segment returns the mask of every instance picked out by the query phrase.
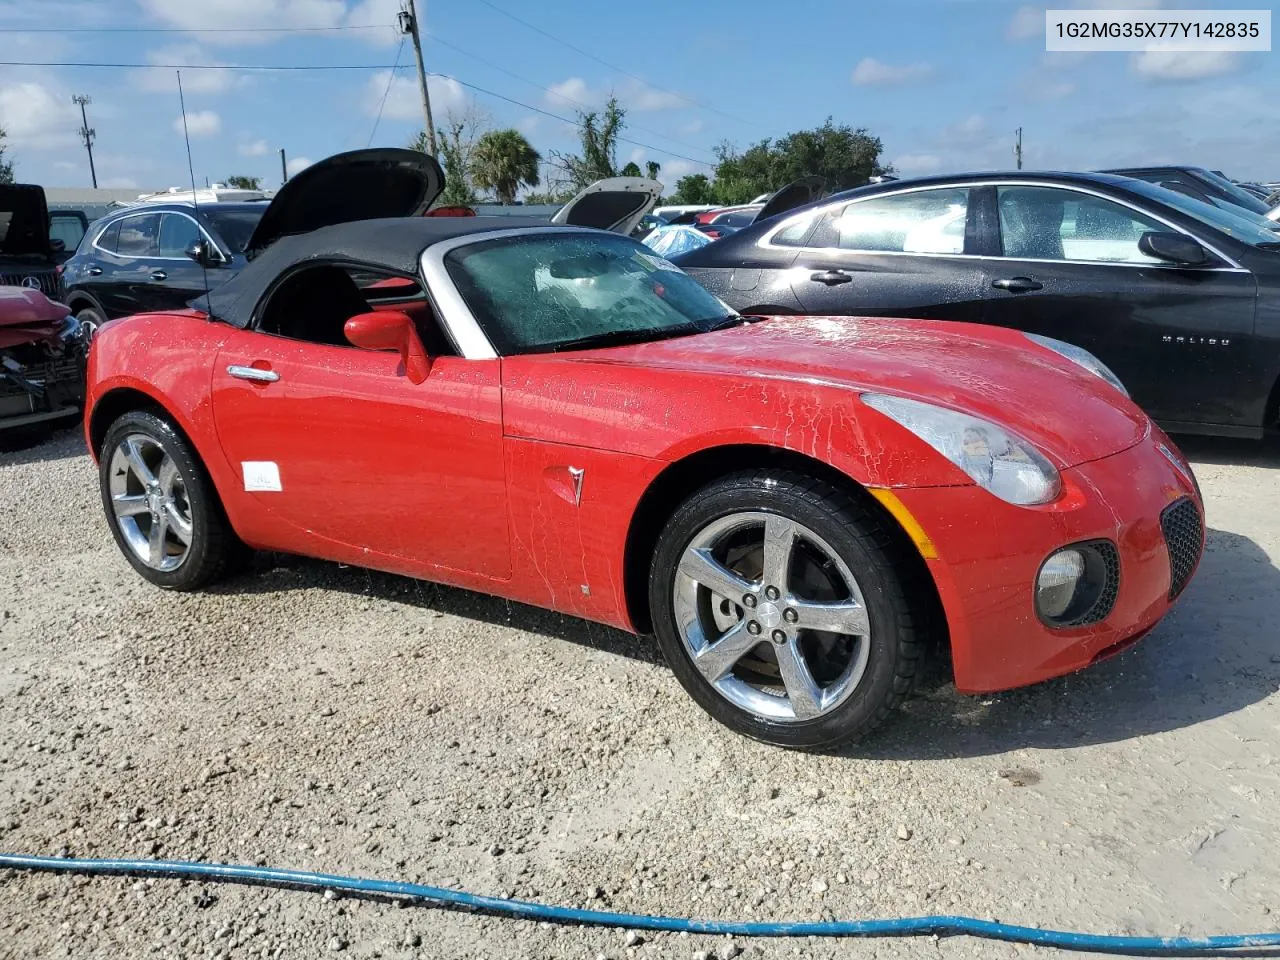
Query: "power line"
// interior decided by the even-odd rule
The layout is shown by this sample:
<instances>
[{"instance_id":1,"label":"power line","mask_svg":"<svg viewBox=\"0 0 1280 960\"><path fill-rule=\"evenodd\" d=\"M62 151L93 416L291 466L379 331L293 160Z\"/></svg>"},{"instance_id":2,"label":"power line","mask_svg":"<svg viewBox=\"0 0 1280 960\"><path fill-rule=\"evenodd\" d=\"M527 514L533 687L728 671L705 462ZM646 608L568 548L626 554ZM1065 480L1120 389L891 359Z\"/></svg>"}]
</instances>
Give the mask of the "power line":
<instances>
[{"instance_id":1,"label":"power line","mask_svg":"<svg viewBox=\"0 0 1280 960\"><path fill-rule=\"evenodd\" d=\"M148 26L104 27L0 27L0 33L181 33L204 34L229 33L297 33L393 29L389 24L375 25L349 25L296 27L214 28L152 27Z\"/></svg>"},{"instance_id":2,"label":"power line","mask_svg":"<svg viewBox=\"0 0 1280 960\"><path fill-rule=\"evenodd\" d=\"M575 120L495 92L446 74L434 73L430 75L452 81L474 91L532 111L573 126L577 125ZM618 141L646 148L667 156L683 159L701 166L707 166L707 162L654 145L618 135Z\"/></svg>"},{"instance_id":3,"label":"power line","mask_svg":"<svg viewBox=\"0 0 1280 960\"><path fill-rule=\"evenodd\" d=\"M279 65L209 64L182 63L178 64L111 62L31 61L0 61L0 66L19 66L81 68L175 69L206 70L277 71L373 70L387 70L391 67L386 64L343 64Z\"/></svg>"},{"instance_id":4,"label":"power line","mask_svg":"<svg viewBox=\"0 0 1280 960\"><path fill-rule=\"evenodd\" d=\"M545 86L495 63L468 51L437 35L429 33L427 38L497 71L574 105L586 112L593 110L594 108L562 93ZM693 150L701 150L699 146L676 139L656 130L627 121L629 126ZM715 161L704 161L711 164Z\"/></svg>"},{"instance_id":5,"label":"power line","mask_svg":"<svg viewBox=\"0 0 1280 960\"><path fill-rule=\"evenodd\" d=\"M387 85L380 101L377 114L366 146L371 146L382 116L386 101L396 76L404 46L404 36L402 35L398 47L394 64L389 72Z\"/></svg>"},{"instance_id":6,"label":"power line","mask_svg":"<svg viewBox=\"0 0 1280 960\"><path fill-rule=\"evenodd\" d=\"M574 45L511 13L497 6L489 0L478 0L484 5L533 31L610 69L633 79L655 90L678 98L697 107L717 114L733 121L763 129L767 129L761 124L735 116L700 102L679 92L661 87L623 68L610 63L590 52Z\"/></svg>"},{"instance_id":7,"label":"power line","mask_svg":"<svg viewBox=\"0 0 1280 960\"><path fill-rule=\"evenodd\" d=\"M226 64L167 64L110 62L23 61L0 61L0 66L28 66L86 68L163 69L266 71L311 71L395 70L398 65L374 64L260 65ZM432 73L428 75L455 82L466 88L574 126L574 120L446 74ZM619 135L618 141L642 147L660 154L685 160L703 166L708 165L705 161L658 146Z\"/></svg>"}]
</instances>

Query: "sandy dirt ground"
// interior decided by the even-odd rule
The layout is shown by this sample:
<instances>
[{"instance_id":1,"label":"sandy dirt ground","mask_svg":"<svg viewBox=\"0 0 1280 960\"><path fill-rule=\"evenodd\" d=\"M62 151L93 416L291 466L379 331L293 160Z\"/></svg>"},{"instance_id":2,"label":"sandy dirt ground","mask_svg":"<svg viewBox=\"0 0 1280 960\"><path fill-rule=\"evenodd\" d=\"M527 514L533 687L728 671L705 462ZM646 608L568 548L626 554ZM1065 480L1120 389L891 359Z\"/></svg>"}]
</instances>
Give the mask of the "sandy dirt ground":
<instances>
[{"instance_id":1,"label":"sandy dirt ground","mask_svg":"<svg viewBox=\"0 0 1280 960\"><path fill-rule=\"evenodd\" d=\"M200 595L167 595L143 583L116 550L101 514L94 469L74 431L32 450L0 455L0 851L230 861L413 880L569 905L722 918L805 919L964 913L1014 922L1117 933L1201 934L1280 929L1280 447L1186 440L1208 503L1209 542L1200 573L1173 613L1139 646L1084 673L997 697L963 698L935 667L905 710L868 742L840 756L808 756L760 745L730 734L695 708L645 639L462 591L295 558L261 557L253 572ZM1035 951L960 938L917 941L746 940L556 927L391 902L169 880L100 879L0 873L0 957L614 957L1013 957Z\"/></svg>"}]
</instances>

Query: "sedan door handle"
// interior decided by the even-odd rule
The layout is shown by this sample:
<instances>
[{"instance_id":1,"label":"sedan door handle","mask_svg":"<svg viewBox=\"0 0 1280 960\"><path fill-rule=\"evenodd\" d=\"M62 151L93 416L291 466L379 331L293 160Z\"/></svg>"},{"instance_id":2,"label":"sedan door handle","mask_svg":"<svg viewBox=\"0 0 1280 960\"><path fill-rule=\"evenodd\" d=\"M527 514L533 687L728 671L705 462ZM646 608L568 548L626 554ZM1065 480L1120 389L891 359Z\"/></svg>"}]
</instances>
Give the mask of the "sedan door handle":
<instances>
[{"instance_id":1,"label":"sedan door handle","mask_svg":"<svg viewBox=\"0 0 1280 960\"><path fill-rule=\"evenodd\" d=\"M851 282L852 278L850 275L841 270L828 270L811 274L811 281L822 283L829 286L833 286Z\"/></svg>"},{"instance_id":2,"label":"sedan door handle","mask_svg":"<svg viewBox=\"0 0 1280 960\"><path fill-rule=\"evenodd\" d=\"M228 365L227 372L231 377L256 382L269 383L279 381L280 375L273 370L241 365Z\"/></svg>"},{"instance_id":3,"label":"sedan door handle","mask_svg":"<svg viewBox=\"0 0 1280 960\"><path fill-rule=\"evenodd\" d=\"M151 273L151 279L157 281L162 281L167 279L167 273L163 271L158 270Z\"/></svg>"},{"instance_id":4,"label":"sedan door handle","mask_svg":"<svg viewBox=\"0 0 1280 960\"><path fill-rule=\"evenodd\" d=\"M102 268L95 266L91 266L93 267L89 267L87 271L89 275L94 276L100 276L103 272Z\"/></svg>"},{"instance_id":5,"label":"sedan door handle","mask_svg":"<svg viewBox=\"0 0 1280 960\"><path fill-rule=\"evenodd\" d=\"M992 280L992 287L1016 293L1033 291L1043 289L1043 284L1029 277L1020 276L1011 278Z\"/></svg>"}]
</instances>

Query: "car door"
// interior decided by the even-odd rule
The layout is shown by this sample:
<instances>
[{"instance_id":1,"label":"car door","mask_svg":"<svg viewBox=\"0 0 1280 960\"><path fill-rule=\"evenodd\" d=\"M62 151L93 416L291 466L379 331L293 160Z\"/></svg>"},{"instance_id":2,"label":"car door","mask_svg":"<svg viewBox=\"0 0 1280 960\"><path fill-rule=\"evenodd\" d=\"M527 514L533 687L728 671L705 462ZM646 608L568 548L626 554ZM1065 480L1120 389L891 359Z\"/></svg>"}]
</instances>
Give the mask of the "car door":
<instances>
[{"instance_id":1,"label":"car door","mask_svg":"<svg viewBox=\"0 0 1280 960\"><path fill-rule=\"evenodd\" d=\"M982 262L971 250L970 187L950 185L871 195L829 208L806 236L797 239L794 224L776 233L767 243L801 247L791 272L793 292L806 313L897 316L969 321L979 318L983 299Z\"/></svg>"},{"instance_id":2,"label":"car door","mask_svg":"<svg viewBox=\"0 0 1280 960\"><path fill-rule=\"evenodd\" d=\"M103 303L110 317L164 309L166 300L158 285L158 281L163 279L165 262L159 260L158 235L162 214L157 211L129 215L120 219L118 236L113 253L106 256L103 268L111 275L104 285L109 291L109 303Z\"/></svg>"},{"instance_id":3,"label":"car door","mask_svg":"<svg viewBox=\"0 0 1280 960\"><path fill-rule=\"evenodd\" d=\"M188 256L186 251L198 242L213 243L202 232L196 221L185 213L165 211L161 216L158 235L158 263L150 276L156 288L151 293L152 309L180 309L205 292L219 278L219 268L215 266L205 267Z\"/></svg>"},{"instance_id":4,"label":"car door","mask_svg":"<svg viewBox=\"0 0 1280 960\"><path fill-rule=\"evenodd\" d=\"M500 359L471 360L456 356L434 356L427 379L415 384L406 376L398 354L365 350L336 343L344 319L361 311L354 282L335 287L334 274L312 269L295 274L271 295L260 321L264 329L234 330L217 355L212 382L212 412L223 451L248 496L296 532L292 541L271 546L340 559L359 551L376 567L378 556L394 558L390 566L451 569L503 580L511 574L502 441ZM330 342L312 342L299 338L312 330ZM265 329L289 329L300 336L284 336Z\"/></svg>"},{"instance_id":5,"label":"car door","mask_svg":"<svg viewBox=\"0 0 1280 960\"><path fill-rule=\"evenodd\" d=\"M999 184L992 198L999 256L989 261L991 284L987 294L985 318L991 323L1057 338L1090 350L1115 372L1139 404L1157 419L1169 423L1230 423L1235 406L1229 386L1252 337L1257 287L1254 275L1214 255L1209 266L1181 267L1141 253L1137 241L1147 231L1168 232L1174 227L1132 206L1086 191L1062 186Z\"/></svg>"}]
</instances>

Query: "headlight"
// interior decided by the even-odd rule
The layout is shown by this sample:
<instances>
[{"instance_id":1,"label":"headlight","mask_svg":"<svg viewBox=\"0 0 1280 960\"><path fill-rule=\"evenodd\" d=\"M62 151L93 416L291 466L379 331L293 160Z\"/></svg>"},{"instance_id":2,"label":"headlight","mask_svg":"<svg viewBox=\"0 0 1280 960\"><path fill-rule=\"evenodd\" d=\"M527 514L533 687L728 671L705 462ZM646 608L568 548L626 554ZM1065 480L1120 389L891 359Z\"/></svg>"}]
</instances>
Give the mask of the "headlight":
<instances>
[{"instance_id":1,"label":"headlight","mask_svg":"<svg viewBox=\"0 0 1280 960\"><path fill-rule=\"evenodd\" d=\"M993 424L959 412L919 401L867 392L861 396L863 402L899 423L960 468L979 485L1001 499L1017 505L1032 505L1046 503L1056 498L1061 490L1061 481L1057 470L1032 446Z\"/></svg>"},{"instance_id":2,"label":"headlight","mask_svg":"<svg viewBox=\"0 0 1280 960\"><path fill-rule=\"evenodd\" d=\"M1129 393L1118 377L1101 361L1089 351L1069 343L1052 338L1024 332L1025 337L1071 361L1105 380L1127 397Z\"/></svg>"}]
</instances>

